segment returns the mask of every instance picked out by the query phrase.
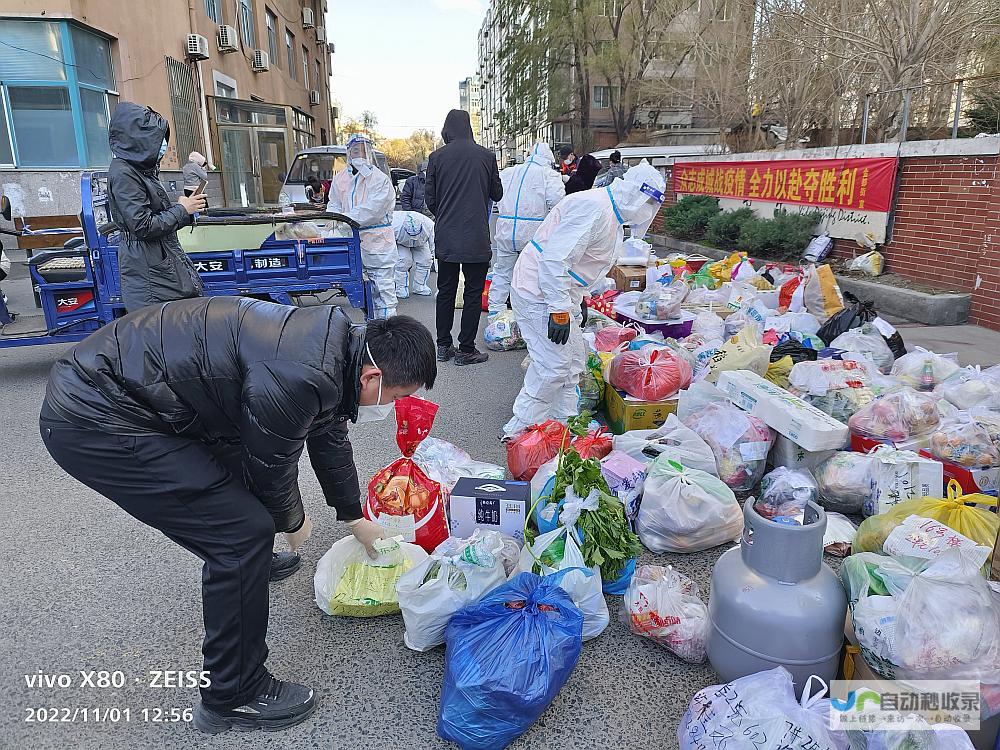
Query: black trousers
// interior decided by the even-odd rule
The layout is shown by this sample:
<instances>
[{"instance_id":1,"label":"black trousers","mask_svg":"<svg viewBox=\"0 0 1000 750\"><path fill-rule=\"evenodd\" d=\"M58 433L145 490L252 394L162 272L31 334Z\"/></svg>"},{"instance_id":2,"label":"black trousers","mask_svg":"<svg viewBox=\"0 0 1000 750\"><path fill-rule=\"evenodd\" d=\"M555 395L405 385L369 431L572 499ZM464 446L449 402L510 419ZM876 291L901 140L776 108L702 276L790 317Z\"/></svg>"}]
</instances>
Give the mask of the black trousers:
<instances>
[{"instance_id":1,"label":"black trousers","mask_svg":"<svg viewBox=\"0 0 1000 750\"><path fill-rule=\"evenodd\" d=\"M226 455L217 456L202 442L175 436L119 436L83 429L60 418L45 405L39 422L43 442L57 464L73 477L111 500L133 517L159 531L203 560L202 589L205 636L203 644L204 669L208 671L211 685L201 691L205 705L224 710L242 705L260 693L269 674L264 665L268 652L265 641L268 622L268 585L275 529L273 521L263 504L225 467Z\"/></svg>"},{"instance_id":2,"label":"black trousers","mask_svg":"<svg viewBox=\"0 0 1000 750\"><path fill-rule=\"evenodd\" d=\"M482 311L482 295L490 263L462 263L443 261L439 259L438 266L436 312L437 346L453 346L452 331L454 323L456 297L459 281L460 269L465 278L465 283L459 340L459 349L464 352L472 352L476 350L476 342Z\"/></svg>"}]
</instances>

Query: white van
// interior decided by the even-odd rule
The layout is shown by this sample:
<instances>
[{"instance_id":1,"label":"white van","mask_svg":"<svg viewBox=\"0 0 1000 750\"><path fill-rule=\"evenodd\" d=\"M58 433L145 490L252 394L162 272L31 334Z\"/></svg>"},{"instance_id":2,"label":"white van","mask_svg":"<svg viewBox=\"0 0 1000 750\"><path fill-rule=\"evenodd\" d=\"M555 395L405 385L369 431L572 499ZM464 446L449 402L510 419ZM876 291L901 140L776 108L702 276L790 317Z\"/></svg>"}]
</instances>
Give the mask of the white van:
<instances>
[{"instance_id":1,"label":"white van","mask_svg":"<svg viewBox=\"0 0 1000 750\"><path fill-rule=\"evenodd\" d=\"M675 159L679 157L700 156L710 154L728 153L728 147L713 144L708 145L672 146L641 146L610 148L590 153L601 162L603 167L608 167L610 154L615 151L621 152L623 166L628 168L637 164L644 159L648 160L651 165L663 171L673 165Z\"/></svg>"},{"instance_id":2,"label":"white van","mask_svg":"<svg viewBox=\"0 0 1000 750\"><path fill-rule=\"evenodd\" d=\"M314 175L322 182L332 180L333 176L347 166L346 147L339 145L315 147L303 150L296 154L281 189L293 204L307 204L305 189L306 181ZM385 154L375 149L374 153L377 168L390 176L390 172Z\"/></svg>"}]
</instances>

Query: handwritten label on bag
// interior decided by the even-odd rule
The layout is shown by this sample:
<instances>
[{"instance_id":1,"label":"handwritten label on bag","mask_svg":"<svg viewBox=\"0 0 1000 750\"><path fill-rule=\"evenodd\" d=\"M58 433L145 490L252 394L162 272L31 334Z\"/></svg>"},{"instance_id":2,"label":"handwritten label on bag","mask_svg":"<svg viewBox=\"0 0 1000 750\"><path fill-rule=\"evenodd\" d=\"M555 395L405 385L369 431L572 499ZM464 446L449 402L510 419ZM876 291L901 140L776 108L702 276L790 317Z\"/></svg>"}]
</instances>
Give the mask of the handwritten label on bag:
<instances>
[{"instance_id":1,"label":"handwritten label on bag","mask_svg":"<svg viewBox=\"0 0 1000 750\"><path fill-rule=\"evenodd\" d=\"M890 555L915 557L925 559L935 559L947 550L958 548L966 551L963 556L977 566L983 566L991 551L988 547L982 546L951 528L935 520L911 514L889 533L883 545L883 550Z\"/></svg>"},{"instance_id":2,"label":"handwritten label on bag","mask_svg":"<svg viewBox=\"0 0 1000 750\"><path fill-rule=\"evenodd\" d=\"M394 536L399 536L405 541L413 543L416 538L416 518L412 515L391 515L383 513L377 516L376 521L378 523Z\"/></svg>"}]
</instances>

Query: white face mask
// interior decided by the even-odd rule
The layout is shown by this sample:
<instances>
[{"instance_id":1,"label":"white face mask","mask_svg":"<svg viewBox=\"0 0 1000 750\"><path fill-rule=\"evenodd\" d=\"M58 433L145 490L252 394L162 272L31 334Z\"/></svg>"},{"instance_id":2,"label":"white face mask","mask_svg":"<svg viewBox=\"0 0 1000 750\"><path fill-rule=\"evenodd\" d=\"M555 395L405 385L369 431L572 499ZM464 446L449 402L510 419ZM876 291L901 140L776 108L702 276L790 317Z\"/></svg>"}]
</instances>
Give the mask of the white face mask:
<instances>
[{"instance_id":1,"label":"white face mask","mask_svg":"<svg viewBox=\"0 0 1000 750\"><path fill-rule=\"evenodd\" d=\"M375 405L360 405L357 418L354 422L357 424L380 421L385 419L393 412L395 402L391 401L387 404L381 404L382 388L382 377L380 373L379 378L379 388L377 402ZM369 359L374 366L379 367L377 366L366 343L366 351Z\"/></svg>"},{"instance_id":2,"label":"white face mask","mask_svg":"<svg viewBox=\"0 0 1000 750\"><path fill-rule=\"evenodd\" d=\"M356 171L366 177L370 176L373 170L372 166L363 158L353 158L350 163Z\"/></svg>"}]
</instances>

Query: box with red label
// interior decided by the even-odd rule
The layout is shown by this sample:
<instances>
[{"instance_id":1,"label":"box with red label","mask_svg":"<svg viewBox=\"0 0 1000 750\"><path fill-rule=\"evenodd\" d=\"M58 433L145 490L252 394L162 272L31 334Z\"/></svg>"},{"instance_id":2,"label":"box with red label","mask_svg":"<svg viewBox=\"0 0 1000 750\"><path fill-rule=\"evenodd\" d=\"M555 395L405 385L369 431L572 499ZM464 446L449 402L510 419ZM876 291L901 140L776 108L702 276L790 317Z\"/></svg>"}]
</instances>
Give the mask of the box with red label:
<instances>
[{"instance_id":1,"label":"box with red label","mask_svg":"<svg viewBox=\"0 0 1000 750\"><path fill-rule=\"evenodd\" d=\"M974 494L978 493L997 497L1000 480L1000 467L982 468L983 469L969 468L947 461L941 461L943 467L944 481L945 487L952 478L960 485L963 494ZM927 451L921 450L920 455L940 461L940 460Z\"/></svg>"}]
</instances>

